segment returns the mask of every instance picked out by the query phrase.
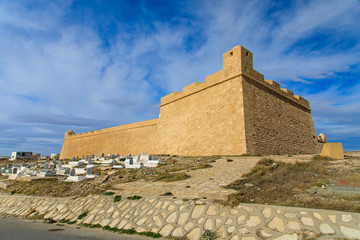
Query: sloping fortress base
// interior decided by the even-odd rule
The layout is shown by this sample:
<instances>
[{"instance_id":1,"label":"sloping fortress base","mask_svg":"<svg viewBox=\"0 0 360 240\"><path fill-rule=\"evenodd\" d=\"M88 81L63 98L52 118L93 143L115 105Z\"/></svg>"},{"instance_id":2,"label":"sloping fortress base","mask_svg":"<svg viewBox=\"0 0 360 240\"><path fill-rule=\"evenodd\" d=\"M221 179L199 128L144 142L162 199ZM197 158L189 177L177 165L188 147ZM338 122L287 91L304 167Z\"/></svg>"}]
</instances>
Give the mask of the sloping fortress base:
<instances>
[{"instance_id":1,"label":"sloping fortress base","mask_svg":"<svg viewBox=\"0 0 360 240\"><path fill-rule=\"evenodd\" d=\"M183 92L174 92L162 98L161 101L159 118L147 121L119 126L81 134L76 134L72 131L66 132L60 158L70 158L76 156L106 153L125 155L131 153L139 153L144 152L155 154L186 155L237 155L248 154L252 155L275 154L307 154L317 152L317 142L308 101L287 89L280 88L279 84L271 80L264 80L264 76L253 69L253 57L251 52L241 46L237 46L223 54L223 69L207 77L205 82L196 82L183 88Z\"/></svg>"}]
</instances>

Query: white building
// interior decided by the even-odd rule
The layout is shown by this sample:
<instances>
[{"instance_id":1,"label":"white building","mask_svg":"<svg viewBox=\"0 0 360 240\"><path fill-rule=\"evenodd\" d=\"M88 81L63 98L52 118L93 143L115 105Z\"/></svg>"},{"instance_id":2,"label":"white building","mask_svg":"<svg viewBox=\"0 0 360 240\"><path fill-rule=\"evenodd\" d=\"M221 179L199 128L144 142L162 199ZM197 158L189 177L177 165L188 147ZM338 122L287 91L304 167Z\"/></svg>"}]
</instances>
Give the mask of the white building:
<instances>
[{"instance_id":1,"label":"white building","mask_svg":"<svg viewBox=\"0 0 360 240\"><path fill-rule=\"evenodd\" d=\"M12 151L11 156L9 160L24 159L31 159L33 157L33 153L31 152L13 152Z\"/></svg>"}]
</instances>

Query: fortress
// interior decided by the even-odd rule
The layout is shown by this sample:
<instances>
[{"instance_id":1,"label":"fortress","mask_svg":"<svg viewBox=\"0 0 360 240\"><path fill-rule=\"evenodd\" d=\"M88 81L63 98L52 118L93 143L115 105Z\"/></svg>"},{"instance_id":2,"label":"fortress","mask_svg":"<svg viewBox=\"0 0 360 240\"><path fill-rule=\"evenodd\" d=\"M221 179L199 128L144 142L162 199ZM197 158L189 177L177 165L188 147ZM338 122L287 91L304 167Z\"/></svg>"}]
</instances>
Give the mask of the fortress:
<instances>
[{"instance_id":1,"label":"fortress","mask_svg":"<svg viewBox=\"0 0 360 240\"><path fill-rule=\"evenodd\" d=\"M223 54L223 69L207 77L204 82L196 82L183 88L183 92L174 92L161 99L159 118L151 120L114 127L86 133L76 134L71 130L66 132L60 156L61 159L84 155L117 154L126 155L130 153L135 154L146 152L150 154L191 155L237 155L248 154L252 155L275 154L305 154L316 153L318 148L309 102L287 89L281 88L279 84L271 80L264 80L264 76L253 69L253 57L251 52L241 46L237 46Z\"/></svg>"}]
</instances>

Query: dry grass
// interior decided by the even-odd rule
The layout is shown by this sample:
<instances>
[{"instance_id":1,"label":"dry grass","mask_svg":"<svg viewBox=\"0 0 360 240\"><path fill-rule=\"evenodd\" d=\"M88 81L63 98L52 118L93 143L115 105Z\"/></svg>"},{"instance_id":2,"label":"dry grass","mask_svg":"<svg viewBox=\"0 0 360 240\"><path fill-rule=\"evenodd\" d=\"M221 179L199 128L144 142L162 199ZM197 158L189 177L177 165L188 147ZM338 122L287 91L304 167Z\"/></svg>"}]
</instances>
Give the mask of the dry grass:
<instances>
[{"instance_id":1,"label":"dry grass","mask_svg":"<svg viewBox=\"0 0 360 240\"><path fill-rule=\"evenodd\" d=\"M344 211L360 212L360 198L354 198L350 199L342 198L322 197L308 193L306 189L316 188L331 182L339 181L350 175L355 176L360 176L359 172L354 172L352 168L346 171L340 168L331 168L333 162L323 161L316 161L288 163L280 162L269 159L263 159L242 179L234 182L227 187L239 191L230 195L225 204L236 205L242 202L251 203L267 204L304 207L311 208L330 209Z\"/></svg>"},{"instance_id":2,"label":"dry grass","mask_svg":"<svg viewBox=\"0 0 360 240\"><path fill-rule=\"evenodd\" d=\"M185 179L190 178L190 176L184 173L164 173L157 176L156 180L160 181L169 182L185 180Z\"/></svg>"}]
</instances>

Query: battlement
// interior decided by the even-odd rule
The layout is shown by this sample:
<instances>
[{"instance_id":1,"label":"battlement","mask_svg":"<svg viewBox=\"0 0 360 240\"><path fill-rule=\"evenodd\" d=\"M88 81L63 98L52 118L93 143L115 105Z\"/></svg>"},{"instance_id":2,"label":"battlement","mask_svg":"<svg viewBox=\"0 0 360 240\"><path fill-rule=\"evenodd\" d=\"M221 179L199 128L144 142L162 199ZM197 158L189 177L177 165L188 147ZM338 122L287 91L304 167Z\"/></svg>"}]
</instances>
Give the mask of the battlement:
<instances>
[{"instance_id":1,"label":"battlement","mask_svg":"<svg viewBox=\"0 0 360 240\"><path fill-rule=\"evenodd\" d=\"M184 87L182 92L174 92L161 98L161 102L160 107L181 99L209 88L217 85L223 82L242 76L246 77L246 78L261 84L275 93L282 96L299 105L309 110L311 109L308 101L300 96L294 95L292 91L280 87L280 84L272 80L265 80L263 75L253 69L253 54L245 48L241 46L235 46L233 49L223 54L223 69L205 78L205 82L196 82Z\"/></svg>"},{"instance_id":2,"label":"battlement","mask_svg":"<svg viewBox=\"0 0 360 240\"><path fill-rule=\"evenodd\" d=\"M138 128L141 128L151 126L155 126L157 123L158 119L152 119L154 120L149 120L135 123L127 124L119 126L112 127L98 130L88 132L76 134L72 131L71 130L67 132L66 131L66 136L71 139L73 138L77 138L86 137L104 134L114 133L114 132L130 130ZM69 133L72 132L72 134Z\"/></svg>"}]
</instances>

